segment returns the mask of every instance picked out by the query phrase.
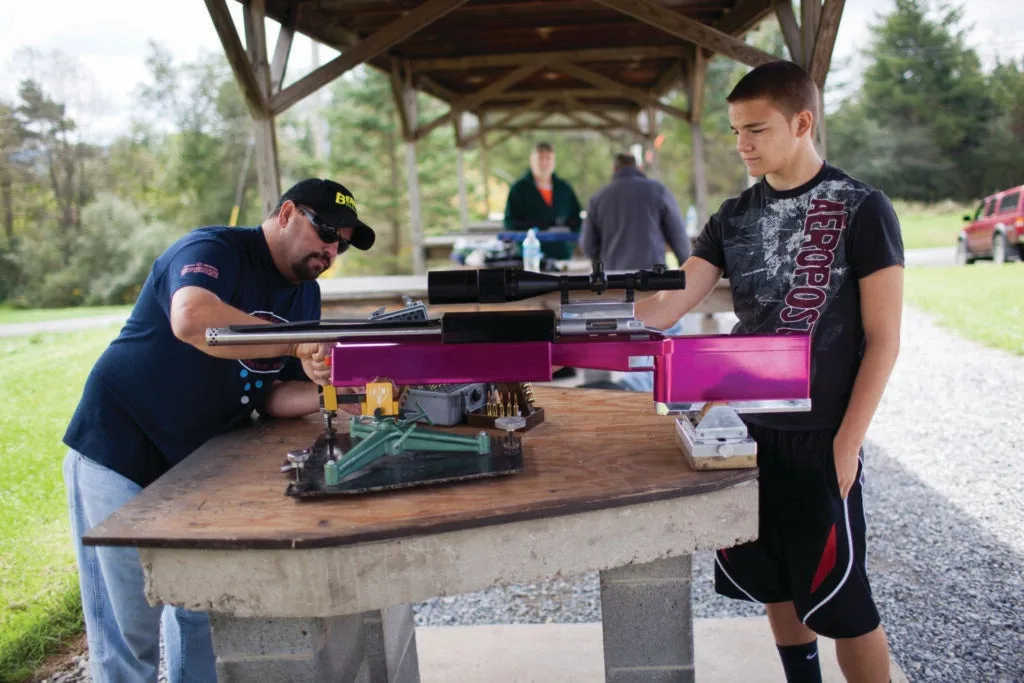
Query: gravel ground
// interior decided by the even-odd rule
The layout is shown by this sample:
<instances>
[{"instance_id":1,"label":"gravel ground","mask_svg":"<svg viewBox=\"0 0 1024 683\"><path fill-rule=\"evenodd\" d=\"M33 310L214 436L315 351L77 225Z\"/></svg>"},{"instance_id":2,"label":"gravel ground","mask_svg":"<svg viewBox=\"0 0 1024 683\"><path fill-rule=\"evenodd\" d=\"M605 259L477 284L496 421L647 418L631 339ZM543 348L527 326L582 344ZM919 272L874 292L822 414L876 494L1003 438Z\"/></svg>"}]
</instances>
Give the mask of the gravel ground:
<instances>
[{"instance_id":1,"label":"gravel ground","mask_svg":"<svg viewBox=\"0 0 1024 683\"><path fill-rule=\"evenodd\" d=\"M1015 411L1024 409L1024 359L986 348L938 328L927 316L911 309L905 313L901 356L866 443L866 499L869 528L869 572L895 657L911 681L1024 681L1024 457L1024 441ZM501 588L455 597L434 599L416 606L418 625L502 623L588 622L600 620L599 586L596 573L530 585ZM694 558L694 616L699 617L754 616L764 613L758 606L722 598L713 593L712 554L703 552Z\"/></svg>"},{"instance_id":2,"label":"gravel ground","mask_svg":"<svg viewBox=\"0 0 1024 683\"><path fill-rule=\"evenodd\" d=\"M962 339L935 326L925 315L909 309L904 316L903 348L897 367L866 443L866 493L869 529L869 567L874 589L895 657L911 681L1024 681L1024 460L1020 456L1024 443L1015 412L1024 410L1024 360ZM599 586L596 573L430 600L416 606L417 625L505 623L593 622L600 620ZM694 616L699 617L754 616L764 613L759 607L718 597L712 590L712 554L703 552L694 558ZM82 666L53 678L48 683L88 681Z\"/></svg>"}]
</instances>

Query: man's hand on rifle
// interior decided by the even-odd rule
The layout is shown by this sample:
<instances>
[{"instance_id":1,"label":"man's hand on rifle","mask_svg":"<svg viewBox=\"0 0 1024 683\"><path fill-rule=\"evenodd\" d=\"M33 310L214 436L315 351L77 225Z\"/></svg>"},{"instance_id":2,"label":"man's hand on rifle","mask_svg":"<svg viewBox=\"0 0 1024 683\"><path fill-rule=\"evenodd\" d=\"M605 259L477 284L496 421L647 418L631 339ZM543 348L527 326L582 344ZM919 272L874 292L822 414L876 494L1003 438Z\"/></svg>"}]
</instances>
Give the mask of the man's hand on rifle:
<instances>
[{"instance_id":1,"label":"man's hand on rifle","mask_svg":"<svg viewBox=\"0 0 1024 683\"><path fill-rule=\"evenodd\" d=\"M295 346L294 355L300 359L304 371L309 378L316 383L326 387L330 384L331 374L330 362L332 343L300 343Z\"/></svg>"}]
</instances>

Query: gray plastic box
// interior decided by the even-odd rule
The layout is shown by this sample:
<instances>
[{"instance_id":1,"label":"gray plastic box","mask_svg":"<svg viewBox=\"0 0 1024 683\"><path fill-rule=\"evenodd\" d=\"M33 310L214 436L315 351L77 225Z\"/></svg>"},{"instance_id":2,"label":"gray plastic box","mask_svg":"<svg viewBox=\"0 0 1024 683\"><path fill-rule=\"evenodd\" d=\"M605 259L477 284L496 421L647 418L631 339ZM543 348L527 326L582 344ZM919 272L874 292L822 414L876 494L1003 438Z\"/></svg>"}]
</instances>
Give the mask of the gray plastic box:
<instances>
[{"instance_id":1,"label":"gray plastic box","mask_svg":"<svg viewBox=\"0 0 1024 683\"><path fill-rule=\"evenodd\" d=\"M402 407L404 412L409 413L417 412L422 409L434 424L448 426L459 424L465 420L465 414L479 410L486 405L489 387L488 383L474 383L470 384L450 384L422 385L409 387ZM420 422L428 422L421 417Z\"/></svg>"}]
</instances>

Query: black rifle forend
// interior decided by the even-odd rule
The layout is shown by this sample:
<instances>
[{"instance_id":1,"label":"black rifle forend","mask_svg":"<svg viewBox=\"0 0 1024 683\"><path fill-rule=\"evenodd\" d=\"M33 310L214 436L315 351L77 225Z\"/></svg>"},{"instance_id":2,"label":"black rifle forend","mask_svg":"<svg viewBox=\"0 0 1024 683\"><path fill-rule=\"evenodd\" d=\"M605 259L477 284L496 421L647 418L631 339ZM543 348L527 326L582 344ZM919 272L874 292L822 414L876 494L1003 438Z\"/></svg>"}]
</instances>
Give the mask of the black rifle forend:
<instances>
[{"instance_id":1,"label":"black rifle forend","mask_svg":"<svg viewBox=\"0 0 1024 683\"><path fill-rule=\"evenodd\" d=\"M601 295L607 290L625 290L631 300L633 291L655 291L685 288L685 273L680 270L668 270L657 265L654 269L633 272L608 274L599 269L588 275L553 275L511 268L499 268L471 270L428 271L428 300L430 304L489 303L518 301L561 290L564 301L570 291L588 291Z\"/></svg>"}]
</instances>

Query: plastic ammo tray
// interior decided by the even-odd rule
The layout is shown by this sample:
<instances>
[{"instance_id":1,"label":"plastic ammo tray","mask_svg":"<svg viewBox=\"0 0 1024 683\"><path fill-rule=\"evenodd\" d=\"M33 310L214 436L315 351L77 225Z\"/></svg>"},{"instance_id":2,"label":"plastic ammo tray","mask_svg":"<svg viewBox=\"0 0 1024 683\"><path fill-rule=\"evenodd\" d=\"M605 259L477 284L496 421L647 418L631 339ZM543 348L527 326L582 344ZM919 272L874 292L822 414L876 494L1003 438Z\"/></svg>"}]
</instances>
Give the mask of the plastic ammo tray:
<instances>
[{"instance_id":1,"label":"plastic ammo tray","mask_svg":"<svg viewBox=\"0 0 1024 683\"><path fill-rule=\"evenodd\" d=\"M466 414L479 410L486 405L488 390L488 383L473 383L469 384L443 384L415 385L408 388L402 408L407 413L424 411L431 422L438 425L450 426L462 423ZM421 418L420 422L428 422L426 418Z\"/></svg>"}]
</instances>

